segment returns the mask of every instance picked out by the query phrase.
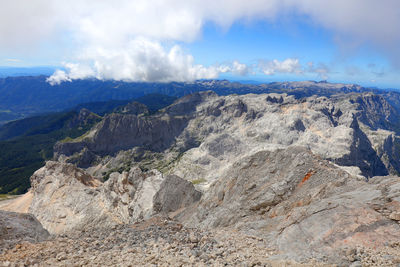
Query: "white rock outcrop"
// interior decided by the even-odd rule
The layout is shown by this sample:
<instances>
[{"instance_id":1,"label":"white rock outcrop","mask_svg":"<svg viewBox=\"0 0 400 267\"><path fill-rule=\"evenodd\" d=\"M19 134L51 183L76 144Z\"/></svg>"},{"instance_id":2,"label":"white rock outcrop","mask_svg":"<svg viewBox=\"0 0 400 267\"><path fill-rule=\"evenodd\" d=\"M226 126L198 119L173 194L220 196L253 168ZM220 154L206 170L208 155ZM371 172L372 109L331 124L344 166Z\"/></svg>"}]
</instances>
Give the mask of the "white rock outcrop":
<instances>
[{"instance_id":1,"label":"white rock outcrop","mask_svg":"<svg viewBox=\"0 0 400 267\"><path fill-rule=\"evenodd\" d=\"M78 168L71 164L48 161L44 167L35 172L31 179L32 188L30 194L34 194L28 211L33 214L50 233L59 233L101 226L103 227L131 223L149 218L155 214L153 202L153 197L162 189L165 193L174 188L160 188L163 183L168 177L155 170L144 173L138 168L132 168L129 172L117 173L112 173L107 181L103 183L91 176L83 170ZM186 191L174 191L173 198L180 205L182 201L180 196L189 192L196 192L192 184L178 177L174 179L177 185L182 184L186 185ZM197 198L184 198L185 202L181 205L186 206L199 199L199 195ZM161 209L171 209L164 206L169 204L161 203ZM160 209L160 203L156 206Z\"/></svg>"}]
</instances>

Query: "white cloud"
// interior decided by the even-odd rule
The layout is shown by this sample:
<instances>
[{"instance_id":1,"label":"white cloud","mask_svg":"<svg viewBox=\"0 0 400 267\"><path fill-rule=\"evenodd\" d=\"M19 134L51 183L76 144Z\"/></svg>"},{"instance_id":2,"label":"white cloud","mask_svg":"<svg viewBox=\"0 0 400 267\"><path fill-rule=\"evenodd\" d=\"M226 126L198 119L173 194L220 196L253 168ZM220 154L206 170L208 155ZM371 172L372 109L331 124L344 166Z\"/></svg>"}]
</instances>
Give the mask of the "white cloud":
<instances>
[{"instance_id":1,"label":"white cloud","mask_svg":"<svg viewBox=\"0 0 400 267\"><path fill-rule=\"evenodd\" d=\"M71 82L72 80L79 79L92 78L96 78L95 72L94 71L90 66L82 64L76 63L64 63L64 68L65 66L66 71L62 70L56 70L54 74L47 79L47 83L48 82L52 85L59 84L66 81Z\"/></svg>"},{"instance_id":2,"label":"white cloud","mask_svg":"<svg viewBox=\"0 0 400 267\"><path fill-rule=\"evenodd\" d=\"M54 31L56 27L56 19L60 12L54 9L54 2L47 0L36 0L32 1L26 0L15 0L7 1L1 1L0 16L0 48L9 50L14 49L24 49L28 48L33 44L40 41L43 38L48 38Z\"/></svg>"},{"instance_id":3,"label":"white cloud","mask_svg":"<svg viewBox=\"0 0 400 267\"><path fill-rule=\"evenodd\" d=\"M331 70L326 64L322 63L315 64L314 62L309 62L304 65L298 59L294 58L287 58L286 60L280 61L276 59L267 61L268 60L263 60L259 62L258 67L259 71L269 76L277 74L294 74L298 75L315 74L320 78L325 80L329 78L329 74L331 73Z\"/></svg>"},{"instance_id":4,"label":"white cloud","mask_svg":"<svg viewBox=\"0 0 400 267\"><path fill-rule=\"evenodd\" d=\"M49 77L46 81L52 85L56 85L66 81L70 82L71 81L72 81L69 77L65 71L61 70L56 70L53 75Z\"/></svg>"},{"instance_id":5,"label":"white cloud","mask_svg":"<svg viewBox=\"0 0 400 267\"><path fill-rule=\"evenodd\" d=\"M215 68L196 65L192 56L185 54L178 48L168 48L178 42L192 42L201 37L202 29L206 22L213 22L228 30L234 22L246 20L279 20L283 13L285 20L289 15L298 14L307 16L317 25L331 30L342 47L349 47L366 42L381 49L394 64L400 65L400 4L399 0L339 0L331 1L309 0L230 0L228 5L226 0L110 0L7 0L2 2L0 13L0 48L12 50L16 47L28 48L40 42L51 42L59 36L70 36L74 47L76 71L65 72L66 77L73 79L83 73L104 79L108 78L112 79L167 80L173 79L188 80L198 77L210 77L219 72ZM297 73L299 69L295 61L271 62L264 67L264 72L270 75L276 72ZM245 66L228 66L238 73L243 75L247 71ZM146 53L152 51L155 55L147 54L141 56L133 49L138 46L138 51ZM142 39L151 41L138 45L137 40ZM164 69L171 67L171 72Z\"/></svg>"},{"instance_id":6,"label":"white cloud","mask_svg":"<svg viewBox=\"0 0 400 267\"><path fill-rule=\"evenodd\" d=\"M233 63L231 72L236 75L245 76L250 72L249 67L245 64L241 63L237 61L234 61Z\"/></svg>"},{"instance_id":7,"label":"white cloud","mask_svg":"<svg viewBox=\"0 0 400 267\"><path fill-rule=\"evenodd\" d=\"M159 82L180 81L190 81L200 79L210 79L217 78L220 71L215 67L206 67L194 63L194 58L190 55L185 54L180 47L176 45L167 51L160 43L143 38L136 38L123 47L115 48L105 48L101 46L88 48L80 57L80 61L84 63L74 64L68 63L64 65L67 71L58 71L47 80L52 84L57 84L63 81L70 81L75 79L94 78L102 80L107 80L111 79L125 81L155 81Z\"/></svg>"},{"instance_id":8,"label":"white cloud","mask_svg":"<svg viewBox=\"0 0 400 267\"><path fill-rule=\"evenodd\" d=\"M276 73L294 73L299 74L303 73L302 67L298 59L293 58L289 58L282 61L280 61L275 59L271 61L262 61L259 63L259 67L262 72L266 75L273 75Z\"/></svg>"},{"instance_id":9,"label":"white cloud","mask_svg":"<svg viewBox=\"0 0 400 267\"><path fill-rule=\"evenodd\" d=\"M248 75L251 71L251 67L246 64L240 62L236 60L232 62L233 63L219 65L217 68L218 72L221 73L225 73L230 72L234 74L235 75L244 76Z\"/></svg>"}]
</instances>

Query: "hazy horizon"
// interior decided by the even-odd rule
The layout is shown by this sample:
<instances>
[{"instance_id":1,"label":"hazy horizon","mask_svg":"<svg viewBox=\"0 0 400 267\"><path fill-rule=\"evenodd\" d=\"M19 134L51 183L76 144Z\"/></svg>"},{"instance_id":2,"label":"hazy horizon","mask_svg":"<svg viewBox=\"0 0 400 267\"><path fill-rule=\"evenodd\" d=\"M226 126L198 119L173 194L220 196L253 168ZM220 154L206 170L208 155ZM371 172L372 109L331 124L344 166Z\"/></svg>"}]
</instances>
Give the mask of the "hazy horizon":
<instances>
[{"instance_id":1,"label":"hazy horizon","mask_svg":"<svg viewBox=\"0 0 400 267\"><path fill-rule=\"evenodd\" d=\"M243 84L257 84L279 82L291 82L312 81L319 82L324 81L332 83L356 84L364 87L368 87L382 89L393 89L400 90L400 85L398 88L394 85L380 85L366 82L366 83L354 81L355 82L335 80L309 79L288 79L276 77L272 78L261 77L238 77L226 75L220 75L219 77L211 80L227 80L231 82L239 82ZM38 66L16 67L0 66L0 78L12 77L35 76L45 76L50 77L57 69L66 70L61 66ZM141 81L129 81L132 82L143 82ZM94 79L92 76L90 79Z\"/></svg>"}]
</instances>

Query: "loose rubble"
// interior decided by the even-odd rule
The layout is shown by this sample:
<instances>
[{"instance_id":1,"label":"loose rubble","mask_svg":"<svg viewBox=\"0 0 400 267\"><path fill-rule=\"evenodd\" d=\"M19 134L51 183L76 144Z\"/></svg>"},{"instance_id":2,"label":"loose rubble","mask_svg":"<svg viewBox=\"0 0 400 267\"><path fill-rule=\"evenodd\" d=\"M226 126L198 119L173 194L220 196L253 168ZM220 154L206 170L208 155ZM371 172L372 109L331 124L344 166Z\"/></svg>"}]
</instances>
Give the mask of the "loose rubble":
<instances>
[{"instance_id":1,"label":"loose rubble","mask_svg":"<svg viewBox=\"0 0 400 267\"><path fill-rule=\"evenodd\" d=\"M284 266L328 266L313 261L306 264L301 264L289 261L280 261L269 259L275 252L265 248L265 241L260 238L245 235L239 232L233 232L227 229L218 229L211 231L205 231L184 227L179 223L160 217L156 217L147 221L130 225L121 225L110 228L98 228L85 231L53 236L50 240L34 244L30 243L22 243L0 255L0 266L137 266L141 265L146 266Z\"/></svg>"}]
</instances>

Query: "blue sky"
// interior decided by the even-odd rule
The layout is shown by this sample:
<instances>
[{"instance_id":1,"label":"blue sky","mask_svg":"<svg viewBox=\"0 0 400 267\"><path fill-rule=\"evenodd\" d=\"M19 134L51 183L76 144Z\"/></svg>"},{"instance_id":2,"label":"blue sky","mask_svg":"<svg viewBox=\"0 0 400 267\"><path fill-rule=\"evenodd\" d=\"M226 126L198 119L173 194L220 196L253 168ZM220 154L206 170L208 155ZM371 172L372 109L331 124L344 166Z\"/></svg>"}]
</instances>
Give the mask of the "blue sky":
<instances>
[{"instance_id":1,"label":"blue sky","mask_svg":"<svg viewBox=\"0 0 400 267\"><path fill-rule=\"evenodd\" d=\"M367 86L400 87L400 82L397 76L399 72L393 68L384 55L366 43L360 46L344 51L335 41L333 32L311 23L302 17L298 18L294 17L291 21L273 23L262 21L247 23L239 22L234 24L227 32L214 24L209 24L204 27L202 37L199 41L186 45L189 52L194 55L199 63L210 65L216 62L222 63L237 60L250 65L256 64L261 60L296 58L303 63L313 62L317 64L324 64L331 70L326 79L335 82L357 83ZM245 77L228 74L221 75L222 78L237 80L277 81L288 80L322 80L326 78L314 73L290 74L278 74L270 76L257 73Z\"/></svg>"},{"instance_id":2,"label":"blue sky","mask_svg":"<svg viewBox=\"0 0 400 267\"><path fill-rule=\"evenodd\" d=\"M392 87L400 88L398 76L400 67L400 46L399 14L400 6L396 1L361 0L328 2L312 0L257 0L247 1L233 0L229 2L218 0L192 1L118 0L112 5L106 0L71 1L70 5L60 1L40 0L17 0L6 2L0 14L0 66L55 66L60 68L50 81L56 83L75 79L92 78L134 81L186 81L204 78L225 78L233 80L256 80L261 82L303 80L327 80L333 82L357 83L365 86ZM20 21L14 17L24 15Z\"/></svg>"}]
</instances>

